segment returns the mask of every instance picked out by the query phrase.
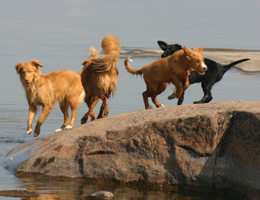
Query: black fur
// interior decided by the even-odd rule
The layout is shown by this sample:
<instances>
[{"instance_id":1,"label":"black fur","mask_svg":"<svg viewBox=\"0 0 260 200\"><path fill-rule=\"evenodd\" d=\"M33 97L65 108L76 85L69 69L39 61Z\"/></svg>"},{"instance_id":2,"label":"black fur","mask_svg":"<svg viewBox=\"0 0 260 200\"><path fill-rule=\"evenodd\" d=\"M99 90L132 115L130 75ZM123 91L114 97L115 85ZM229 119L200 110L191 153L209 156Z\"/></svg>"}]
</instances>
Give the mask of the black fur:
<instances>
[{"instance_id":1,"label":"black fur","mask_svg":"<svg viewBox=\"0 0 260 200\"><path fill-rule=\"evenodd\" d=\"M204 93L204 95L200 101L198 101L192 102L195 104L202 103L206 103L210 102L213 98L211 92L211 90L214 84L221 80L224 74L232 67L242 62L249 60L248 58L239 60L231 63L227 65L222 65L212 60L205 58L204 59L208 69L203 76L194 71L192 71L189 77L189 80L190 84L196 83L200 83ZM166 57L171 55L175 52L182 49L182 46L178 44L171 44L169 45L163 41L158 40L158 44L163 51L164 51L161 57ZM180 105L183 103L184 97L184 92L177 104ZM175 97L175 93L174 93L168 97L168 99L172 99Z\"/></svg>"}]
</instances>

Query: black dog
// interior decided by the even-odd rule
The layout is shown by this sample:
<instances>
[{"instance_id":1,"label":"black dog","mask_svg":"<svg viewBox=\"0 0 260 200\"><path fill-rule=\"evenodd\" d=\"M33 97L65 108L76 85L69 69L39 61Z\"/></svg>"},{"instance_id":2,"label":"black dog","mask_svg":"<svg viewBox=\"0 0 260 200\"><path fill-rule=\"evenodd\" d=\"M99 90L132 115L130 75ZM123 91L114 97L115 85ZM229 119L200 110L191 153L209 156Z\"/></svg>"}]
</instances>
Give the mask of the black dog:
<instances>
[{"instance_id":1,"label":"black dog","mask_svg":"<svg viewBox=\"0 0 260 200\"><path fill-rule=\"evenodd\" d=\"M194 71L192 71L189 77L189 80L190 84L197 83L201 82L201 84L204 94L203 98L199 101L192 102L195 104L202 103L206 103L210 102L213 98L211 92L211 90L214 84L221 80L224 74L232 67L240 63L246 61L250 59L242 59L231 63L227 65L222 65L212 60L205 58L204 59L206 64L208 68L204 75L200 75L200 74ZM160 47L164 52L161 56L163 58L171 55L175 52L182 49L182 46L178 44L171 44L169 45L163 41L158 40L158 44ZM180 105L183 103L184 97L184 92L177 104ZM174 93L168 97L168 99L172 99L175 97L175 93Z\"/></svg>"}]
</instances>

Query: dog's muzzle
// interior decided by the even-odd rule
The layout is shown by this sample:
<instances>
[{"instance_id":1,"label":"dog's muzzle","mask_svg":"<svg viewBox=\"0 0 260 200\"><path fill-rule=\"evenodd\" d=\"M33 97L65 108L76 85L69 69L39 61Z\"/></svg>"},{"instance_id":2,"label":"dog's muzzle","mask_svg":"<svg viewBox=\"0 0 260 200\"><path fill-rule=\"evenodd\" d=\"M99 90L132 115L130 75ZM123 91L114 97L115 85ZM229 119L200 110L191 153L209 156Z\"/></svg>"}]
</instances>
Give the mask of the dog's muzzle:
<instances>
[{"instance_id":1,"label":"dog's muzzle","mask_svg":"<svg viewBox=\"0 0 260 200\"><path fill-rule=\"evenodd\" d=\"M206 63L203 63L202 68L204 71L207 71L208 67L204 64Z\"/></svg>"}]
</instances>

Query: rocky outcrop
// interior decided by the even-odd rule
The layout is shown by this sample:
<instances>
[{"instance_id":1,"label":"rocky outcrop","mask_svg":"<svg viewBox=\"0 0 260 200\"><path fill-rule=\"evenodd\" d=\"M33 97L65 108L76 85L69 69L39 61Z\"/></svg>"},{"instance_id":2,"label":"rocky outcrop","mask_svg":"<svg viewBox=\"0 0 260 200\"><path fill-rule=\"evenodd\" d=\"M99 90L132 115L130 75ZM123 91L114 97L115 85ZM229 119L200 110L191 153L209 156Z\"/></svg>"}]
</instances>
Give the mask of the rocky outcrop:
<instances>
[{"instance_id":1,"label":"rocky outcrop","mask_svg":"<svg viewBox=\"0 0 260 200\"><path fill-rule=\"evenodd\" d=\"M225 102L196 105L186 105L169 107L122 114L91 122L64 132L37 139L13 150L6 156L5 167L16 172L17 176L40 175L54 177L82 178L88 181L110 181L118 183L126 183L165 186L175 186L182 189L201 190L217 193L225 190L234 191L252 198L260 197L260 102Z\"/></svg>"}]
</instances>

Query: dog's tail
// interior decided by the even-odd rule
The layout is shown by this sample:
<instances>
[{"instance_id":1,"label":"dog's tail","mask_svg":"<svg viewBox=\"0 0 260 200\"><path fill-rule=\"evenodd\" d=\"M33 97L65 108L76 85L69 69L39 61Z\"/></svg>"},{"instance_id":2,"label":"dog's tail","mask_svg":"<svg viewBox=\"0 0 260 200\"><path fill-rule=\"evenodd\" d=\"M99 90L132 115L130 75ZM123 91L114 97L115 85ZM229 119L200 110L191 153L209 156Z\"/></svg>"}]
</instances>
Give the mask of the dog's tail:
<instances>
[{"instance_id":1,"label":"dog's tail","mask_svg":"<svg viewBox=\"0 0 260 200\"><path fill-rule=\"evenodd\" d=\"M114 36L112 35L108 35L104 37L101 44L102 48L106 55L107 54L114 54L115 57L118 57L120 53L120 44L119 40Z\"/></svg>"},{"instance_id":2,"label":"dog's tail","mask_svg":"<svg viewBox=\"0 0 260 200\"><path fill-rule=\"evenodd\" d=\"M143 73L142 69L137 70L131 67L129 63L129 61L131 61L130 57L127 57L124 62L126 70L130 73L134 75L139 75L143 74Z\"/></svg>"},{"instance_id":3,"label":"dog's tail","mask_svg":"<svg viewBox=\"0 0 260 200\"><path fill-rule=\"evenodd\" d=\"M226 65L223 67L225 72L227 71L232 67L242 62L244 62L249 60L251 59L246 58L244 59L238 60L227 65Z\"/></svg>"}]
</instances>

